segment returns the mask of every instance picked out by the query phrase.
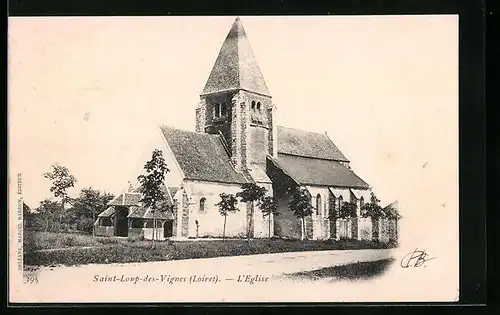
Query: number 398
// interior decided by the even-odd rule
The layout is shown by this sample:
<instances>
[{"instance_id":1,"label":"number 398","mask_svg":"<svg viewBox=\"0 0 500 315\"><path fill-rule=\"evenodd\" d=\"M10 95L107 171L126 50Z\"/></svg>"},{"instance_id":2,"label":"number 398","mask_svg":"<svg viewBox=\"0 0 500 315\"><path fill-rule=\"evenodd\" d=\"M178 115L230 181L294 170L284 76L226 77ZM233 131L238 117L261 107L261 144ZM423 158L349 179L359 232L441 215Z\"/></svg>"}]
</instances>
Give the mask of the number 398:
<instances>
[{"instance_id":1,"label":"number 398","mask_svg":"<svg viewBox=\"0 0 500 315\"><path fill-rule=\"evenodd\" d=\"M38 277L36 276L26 276L24 279L24 284L37 284L38 282Z\"/></svg>"}]
</instances>

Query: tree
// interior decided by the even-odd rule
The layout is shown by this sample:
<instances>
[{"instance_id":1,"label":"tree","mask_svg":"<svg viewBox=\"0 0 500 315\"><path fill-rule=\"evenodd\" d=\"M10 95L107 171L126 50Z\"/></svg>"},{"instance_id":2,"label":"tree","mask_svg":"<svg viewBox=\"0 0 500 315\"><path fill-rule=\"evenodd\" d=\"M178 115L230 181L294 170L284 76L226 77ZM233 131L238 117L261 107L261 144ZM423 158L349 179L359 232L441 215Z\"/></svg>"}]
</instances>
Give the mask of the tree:
<instances>
[{"instance_id":1,"label":"tree","mask_svg":"<svg viewBox=\"0 0 500 315\"><path fill-rule=\"evenodd\" d=\"M372 230L372 235L374 239L378 239L378 226L379 228L378 220L386 215L380 205L380 201L373 192L371 192L370 203L365 204L361 208L361 216L365 218L371 218L373 231Z\"/></svg>"},{"instance_id":2,"label":"tree","mask_svg":"<svg viewBox=\"0 0 500 315\"><path fill-rule=\"evenodd\" d=\"M398 237L397 233L398 229L398 222L402 217L399 212L398 209L398 202L396 201L383 208L383 212L385 213L386 218L390 220L394 220L396 237L396 242Z\"/></svg>"},{"instance_id":3,"label":"tree","mask_svg":"<svg viewBox=\"0 0 500 315\"><path fill-rule=\"evenodd\" d=\"M238 202L238 201L236 197L232 194L220 193L222 194L219 194L221 200L217 203L215 205L219 207L219 213L224 217L223 234L223 242L225 238L226 223L227 217L229 213L233 213L240 210L236 207Z\"/></svg>"},{"instance_id":4,"label":"tree","mask_svg":"<svg viewBox=\"0 0 500 315\"><path fill-rule=\"evenodd\" d=\"M350 202L344 202L341 207L339 211L339 217L342 218L356 218L357 216L357 207L356 203Z\"/></svg>"},{"instance_id":5,"label":"tree","mask_svg":"<svg viewBox=\"0 0 500 315\"><path fill-rule=\"evenodd\" d=\"M383 211L385 215L388 219L392 219L397 221L402 218L394 202L383 209Z\"/></svg>"},{"instance_id":6,"label":"tree","mask_svg":"<svg viewBox=\"0 0 500 315\"><path fill-rule=\"evenodd\" d=\"M312 214L314 207L312 206L310 197L306 189L298 187L292 191L291 197L289 201L289 208L293 211L294 215L300 219L302 224L301 233L301 241L305 238L306 231L305 230L305 217L306 217Z\"/></svg>"},{"instance_id":7,"label":"tree","mask_svg":"<svg viewBox=\"0 0 500 315\"><path fill-rule=\"evenodd\" d=\"M236 197L240 198L242 202L247 202L247 209L249 209L249 216L253 217L254 209L254 202L259 201L264 197L267 191L266 187L261 187L253 183L244 183L241 187L242 190L236 194ZM252 227L251 222L251 218L248 223L247 230L247 237L249 241L251 234L251 229Z\"/></svg>"},{"instance_id":8,"label":"tree","mask_svg":"<svg viewBox=\"0 0 500 315\"><path fill-rule=\"evenodd\" d=\"M64 210L65 203L69 201L70 199L67 192L68 188L74 187L74 185L77 181L75 177L71 175L67 167L61 165L57 163L51 164L51 171L44 173L44 177L50 180L52 184L50 190L54 195L54 197L59 198L61 205L59 219L59 223L61 223Z\"/></svg>"},{"instance_id":9,"label":"tree","mask_svg":"<svg viewBox=\"0 0 500 315\"><path fill-rule=\"evenodd\" d=\"M154 247L154 242L157 237L156 216L156 210L158 209L158 205L166 201L166 195L162 188L165 179L165 175L169 170L164 160L162 151L158 149L153 150L151 160L147 161L144 167L146 173L137 177L141 185L140 190L142 194L141 200L147 208L149 207L153 216L153 236L152 247Z\"/></svg>"},{"instance_id":10,"label":"tree","mask_svg":"<svg viewBox=\"0 0 500 315\"><path fill-rule=\"evenodd\" d=\"M376 195L372 192L371 191L370 202L374 204L378 204L380 203L380 199L378 199Z\"/></svg>"},{"instance_id":11,"label":"tree","mask_svg":"<svg viewBox=\"0 0 500 315\"><path fill-rule=\"evenodd\" d=\"M44 229L45 233L49 229L49 225L53 220L56 215L60 210L60 205L58 202L52 201L48 199L44 199L46 200L41 201L39 206L36 210L36 212L35 216L39 218L43 221Z\"/></svg>"},{"instance_id":12,"label":"tree","mask_svg":"<svg viewBox=\"0 0 500 315\"><path fill-rule=\"evenodd\" d=\"M280 215L279 214L278 203L277 205L276 199L272 196L266 196L261 199L260 203L260 207L262 211L264 217L268 216L269 218L269 225L268 223L269 229L269 237L271 240L271 215L276 216Z\"/></svg>"},{"instance_id":13,"label":"tree","mask_svg":"<svg viewBox=\"0 0 500 315\"><path fill-rule=\"evenodd\" d=\"M336 224L337 218L338 218L336 209L334 204L331 204L328 216L328 218L330 221L330 235L334 235L335 239L337 237L336 234Z\"/></svg>"},{"instance_id":14,"label":"tree","mask_svg":"<svg viewBox=\"0 0 500 315\"><path fill-rule=\"evenodd\" d=\"M30 208L23 202L23 226L26 227L31 227L33 224L33 214Z\"/></svg>"},{"instance_id":15,"label":"tree","mask_svg":"<svg viewBox=\"0 0 500 315\"><path fill-rule=\"evenodd\" d=\"M77 223L78 229L90 233L91 231L94 236L94 230L93 225L96 219L96 216L106 209L109 202L114 199L115 195L105 192L101 192L90 187L81 190L79 196L73 200L72 216L71 223Z\"/></svg>"},{"instance_id":16,"label":"tree","mask_svg":"<svg viewBox=\"0 0 500 315\"><path fill-rule=\"evenodd\" d=\"M379 203L380 201L372 191L371 194L370 203L367 203L362 206L360 210L361 210L361 216L364 218L370 217L373 220L378 220L379 218L384 216L384 213Z\"/></svg>"}]
</instances>

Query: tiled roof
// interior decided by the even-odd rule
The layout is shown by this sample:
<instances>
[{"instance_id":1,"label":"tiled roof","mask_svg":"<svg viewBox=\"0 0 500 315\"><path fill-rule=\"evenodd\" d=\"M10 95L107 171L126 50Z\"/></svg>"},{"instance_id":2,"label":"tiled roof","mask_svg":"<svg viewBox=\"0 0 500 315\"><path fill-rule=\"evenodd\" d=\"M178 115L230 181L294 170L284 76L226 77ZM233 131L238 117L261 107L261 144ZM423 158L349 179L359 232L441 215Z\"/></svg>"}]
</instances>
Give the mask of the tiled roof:
<instances>
[{"instance_id":1,"label":"tiled roof","mask_svg":"<svg viewBox=\"0 0 500 315\"><path fill-rule=\"evenodd\" d=\"M114 215L115 211L115 206L125 206L129 207L129 212L128 217L133 218L152 218L152 214L150 213L149 209L144 207L140 201L141 199L140 186L131 192L125 192L125 204L126 205L122 204L123 200L123 194L122 194L109 203L109 207L98 216L101 217L110 217ZM172 205L171 201L168 197L163 203L158 206L161 210L157 211L156 217L159 218L168 219L173 218L170 209ZM169 187L170 192L174 194L180 188L174 187ZM165 185L162 185L161 189L166 193L165 189ZM170 214L166 213L170 210Z\"/></svg>"},{"instance_id":2,"label":"tiled roof","mask_svg":"<svg viewBox=\"0 0 500 315\"><path fill-rule=\"evenodd\" d=\"M152 218L156 217L156 219L162 219L173 220L174 218L173 214L171 210L167 210L161 211L161 210L153 212L149 209L148 209L145 214L143 218L150 219L154 219Z\"/></svg>"},{"instance_id":3,"label":"tiled roof","mask_svg":"<svg viewBox=\"0 0 500 315\"><path fill-rule=\"evenodd\" d=\"M158 210L154 213L156 218L163 219L173 219L172 209L171 211L172 203L168 197L164 202L158 205ZM151 212L149 207L145 207L141 205L136 206L131 206L130 211L128 217L131 218L153 218L153 213Z\"/></svg>"},{"instance_id":4,"label":"tiled roof","mask_svg":"<svg viewBox=\"0 0 500 315\"><path fill-rule=\"evenodd\" d=\"M255 182L260 183L273 183L267 175L265 170L259 166L258 165L254 165L249 171L249 173L251 177Z\"/></svg>"},{"instance_id":5,"label":"tiled roof","mask_svg":"<svg viewBox=\"0 0 500 315\"><path fill-rule=\"evenodd\" d=\"M121 194L110 202L109 201L108 205L119 206L121 205L126 206L137 205L139 202L141 198L141 194L140 193L130 192L126 192L123 194ZM125 199L124 197L125 194Z\"/></svg>"},{"instance_id":6,"label":"tiled roof","mask_svg":"<svg viewBox=\"0 0 500 315\"><path fill-rule=\"evenodd\" d=\"M233 24L223 44L204 88L203 94L207 94L226 90L239 89L243 89L270 96L270 94L255 58L243 26L238 17Z\"/></svg>"},{"instance_id":7,"label":"tiled roof","mask_svg":"<svg viewBox=\"0 0 500 315\"><path fill-rule=\"evenodd\" d=\"M247 182L241 174L236 172L230 162L230 158L224 148L218 135L191 132L172 128L165 126L159 126L179 165L187 179L241 184Z\"/></svg>"},{"instance_id":8,"label":"tiled roof","mask_svg":"<svg viewBox=\"0 0 500 315\"><path fill-rule=\"evenodd\" d=\"M302 130L277 126L278 146L278 153L307 157L340 161L344 161L349 162L343 154L335 145L326 134L322 134L304 131Z\"/></svg>"},{"instance_id":9,"label":"tiled roof","mask_svg":"<svg viewBox=\"0 0 500 315\"><path fill-rule=\"evenodd\" d=\"M276 165L300 184L307 185L333 186L338 187L361 188L367 189L370 186L359 177L351 170L336 161L311 158L295 156L283 154L278 154L278 158L276 159L269 157L268 158L272 159Z\"/></svg>"},{"instance_id":10,"label":"tiled roof","mask_svg":"<svg viewBox=\"0 0 500 315\"><path fill-rule=\"evenodd\" d=\"M128 217L131 218L143 218L147 208L146 208L142 206L131 206L129 212Z\"/></svg>"},{"instance_id":11,"label":"tiled roof","mask_svg":"<svg viewBox=\"0 0 500 315\"><path fill-rule=\"evenodd\" d=\"M175 195L180 188L178 187L168 187L169 190L172 198L174 198Z\"/></svg>"},{"instance_id":12,"label":"tiled roof","mask_svg":"<svg viewBox=\"0 0 500 315\"><path fill-rule=\"evenodd\" d=\"M135 206L131 207L130 212L128 216L130 218L136 218L151 219L153 218L153 214L150 210L150 208L146 208L141 206L138 207ZM167 209L168 210L157 210L154 214L157 219L164 219L173 220L173 214L171 210Z\"/></svg>"},{"instance_id":13,"label":"tiled roof","mask_svg":"<svg viewBox=\"0 0 500 315\"><path fill-rule=\"evenodd\" d=\"M115 210L114 206L111 206L109 207L98 215L98 217L110 217L114 215L115 211Z\"/></svg>"}]
</instances>

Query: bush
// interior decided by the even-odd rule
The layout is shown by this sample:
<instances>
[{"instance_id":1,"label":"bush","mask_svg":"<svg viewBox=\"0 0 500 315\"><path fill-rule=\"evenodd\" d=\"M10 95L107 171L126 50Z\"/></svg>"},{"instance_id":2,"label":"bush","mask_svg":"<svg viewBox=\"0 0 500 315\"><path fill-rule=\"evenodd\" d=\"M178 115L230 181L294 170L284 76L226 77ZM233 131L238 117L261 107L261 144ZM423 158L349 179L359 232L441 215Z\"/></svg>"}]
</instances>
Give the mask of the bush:
<instances>
[{"instance_id":1,"label":"bush","mask_svg":"<svg viewBox=\"0 0 500 315\"><path fill-rule=\"evenodd\" d=\"M140 241L144 241L144 234L142 233L139 235L134 235L130 236L127 238L127 242L132 243L138 242Z\"/></svg>"},{"instance_id":2,"label":"bush","mask_svg":"<svg viewBox=\"0 0 500 315\"><path fill-rule=\"evenodd\" d=\"M75 237L73 236L67 236L64 240L64 244L67 246L71 247L75 245Z\"/></svg>"},{"instance_id":3,"label":"bush","mask_svg":"<svg viewBox=\"0 0 500 315\"><path fill-rule=\"evenodd\" d=\"M76 223L76 229L77 229L86 233L91 234L93 230L93 226L94 222L92 218L82 217L78 219Z\"/></svg>"},{"instance_id":4,"label":"bush","mask_svg":"<svg viewBox=\"0 0 500 315\"><path fill-rule=\"evenodd\" d=\"M119 242L118 239L111 237L102 237L100 238L96 238L97 242L103 244L117 244Z\"/></svg>"},{"instance_id":5,"label":"bush","mask_svg":"<svg viewBox=\"0 0 500 315\"><path fill-rule=\"evenodd\" d=\"M58 264L69 265L96 263L120 263L158 261L244 255L305 251L336 250L348 250L378 248L378 249L395 247L395 244L370 241L344 240L328 240L324 241L287 239L253 239L250 243L246 239L230 240L204 240L184 242L172 241L156 242L153 249L150 240L143 240L141 236L124 240L110 237L93 238L87 235L57 233L31 232L25 234L25 265L54 265ZM72 249L37 252L36 249L51 248L68 248Z\"/></svg>"}]
</instances>

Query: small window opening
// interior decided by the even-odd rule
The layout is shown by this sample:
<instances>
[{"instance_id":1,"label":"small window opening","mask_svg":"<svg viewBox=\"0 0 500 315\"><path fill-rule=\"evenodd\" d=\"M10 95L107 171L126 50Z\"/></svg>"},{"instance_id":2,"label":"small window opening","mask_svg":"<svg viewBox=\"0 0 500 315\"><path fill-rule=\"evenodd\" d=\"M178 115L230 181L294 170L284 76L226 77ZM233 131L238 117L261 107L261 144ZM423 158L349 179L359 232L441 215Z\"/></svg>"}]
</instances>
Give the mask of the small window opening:
<instances>
[{"instance_id":1,"label":"small window opening","mask_svg":"<svg viewBox=\"0 0 500 315\"><path fill-rule=\"evenodd\" d=\"M319 215L321 210L322 210L322 205L321 196L319 193L316 197L316 215Z\"/></svg>"},{"instance_id":2,"label":"small window opening","mask_svg":"<svg viewBox=\"0 0 500 315\"><path fill-rule=\"evenodd\" d=\"M204 212L205 210L206 198L204 197L200 199L199 210L200 212Z\"/></svg>"},{"instance_id":3,"label":"small window opening","mask_svg":"<svg viewBox=\"0 0 500 315\"><path fill-rule=\"evenodd\" d=\"M221 114L221 110L220 105L219 103L216 103L214 107L214 116L215 118L219 118Z\"/></svg>"},{"instance_id":4,"label":"small window opening","mask_svg":"<svg viewBox=\"0 0 500 315\"><path fill-rule=\"evenodd\" d=\"M225 103L222 103L221 108L221 116L226 116L227 112L227 107Z\"/></svg>"}]
</instances>

